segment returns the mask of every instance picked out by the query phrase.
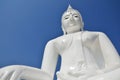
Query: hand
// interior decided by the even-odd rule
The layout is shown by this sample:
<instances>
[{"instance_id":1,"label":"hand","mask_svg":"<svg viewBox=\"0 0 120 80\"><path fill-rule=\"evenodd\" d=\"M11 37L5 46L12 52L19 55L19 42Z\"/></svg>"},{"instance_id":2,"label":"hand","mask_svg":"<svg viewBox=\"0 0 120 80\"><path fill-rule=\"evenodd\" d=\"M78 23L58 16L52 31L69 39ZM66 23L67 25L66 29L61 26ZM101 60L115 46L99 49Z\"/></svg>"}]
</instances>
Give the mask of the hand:
<instances>
[{"instance_id":1,"label":"hand","mask_svg":"<svg viewBox=\"0 0 120 80\"><path fill-rule=\"evenodd\" d=\"M12 65L14 66L8 66L0 69L0 80L18 80L16 79L20 78L20 74L22 73L25 68L22 66L16 65Z\"/></svg>"}]
</instances>

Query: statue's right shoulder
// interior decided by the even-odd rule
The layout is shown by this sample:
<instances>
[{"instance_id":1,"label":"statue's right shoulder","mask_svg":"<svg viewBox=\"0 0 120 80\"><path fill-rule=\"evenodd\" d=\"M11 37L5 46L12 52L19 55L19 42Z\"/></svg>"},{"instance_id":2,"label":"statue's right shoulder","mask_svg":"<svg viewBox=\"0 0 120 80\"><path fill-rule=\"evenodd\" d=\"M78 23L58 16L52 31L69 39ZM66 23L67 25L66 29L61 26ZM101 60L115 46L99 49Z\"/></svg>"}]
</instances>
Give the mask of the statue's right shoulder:
<instances>
[{"instance_id":1,"label":"statue's right shoulder","mask_svg":"<svg viewBox=\"0 0 120 80\"><path fill-rule=\"evenodd\" d=\"M67 35L64 35L60 36L51 40L48 41L48 43L55 43L58 42L56 43L62 42L62 41L67 39Z\"/></svg>"},{"instance_id":2,"label":"statue's right shoulder","mask_svg":"<svg viewBox=\"0 0 120 80\"><path fill-rule=\"evenodd\" d=\"M52 39L47 42L47 44L53 44L57 42L61 41L63 36L59 36L59 37Z\"/></svg>"},{"instance_id":3,"label":"statue's right shoulder","mask_svg":"<svg viewBox=\"0 0 120 80\"><path fill-rule=\"evenodd\" d=\"M68 47L71 42L71 40L72 40L70 36L66 35L64 35L59 37L58 37L49 41L48 41L47 45L51 45L51 44L56 48L58 52L62 52L63 51Z\"/></svg>"}]
</instances>

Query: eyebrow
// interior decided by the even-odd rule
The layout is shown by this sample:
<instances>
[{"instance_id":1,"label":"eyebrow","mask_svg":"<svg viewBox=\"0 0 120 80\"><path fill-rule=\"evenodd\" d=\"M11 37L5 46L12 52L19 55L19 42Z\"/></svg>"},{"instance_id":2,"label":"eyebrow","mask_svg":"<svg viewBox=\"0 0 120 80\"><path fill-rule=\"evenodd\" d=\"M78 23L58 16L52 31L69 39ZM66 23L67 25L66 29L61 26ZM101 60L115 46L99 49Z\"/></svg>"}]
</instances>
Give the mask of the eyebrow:
<instances>
[{"instance_id":1,"label":"eyebrow","mask_svg":"<svg viewBox=\"0 0 120 80\"><path fill-rule=\"evenodd\" d=\"M69 16L71 16L67 14L68 15L66 15L63 17Z\"/></svg>"}]
</instances>

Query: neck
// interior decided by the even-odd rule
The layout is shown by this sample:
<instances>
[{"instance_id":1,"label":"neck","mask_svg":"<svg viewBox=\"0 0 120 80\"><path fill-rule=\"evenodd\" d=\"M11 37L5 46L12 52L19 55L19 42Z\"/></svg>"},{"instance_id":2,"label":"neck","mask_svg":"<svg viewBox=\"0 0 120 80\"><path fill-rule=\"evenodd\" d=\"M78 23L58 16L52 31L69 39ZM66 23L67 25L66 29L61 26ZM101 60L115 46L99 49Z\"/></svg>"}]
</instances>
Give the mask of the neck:
<instances>
[{"instance_id":1,"label":"neck","mask_svg":"<svg viewBox=\"0 0 120 80\"><path fill-rule=\"evenodd\" d=\"M71 32L67 32L66 35L68 34L72 34L84 31L82 30L78 30L80 31Z\"/></svg>"}]
</instances>

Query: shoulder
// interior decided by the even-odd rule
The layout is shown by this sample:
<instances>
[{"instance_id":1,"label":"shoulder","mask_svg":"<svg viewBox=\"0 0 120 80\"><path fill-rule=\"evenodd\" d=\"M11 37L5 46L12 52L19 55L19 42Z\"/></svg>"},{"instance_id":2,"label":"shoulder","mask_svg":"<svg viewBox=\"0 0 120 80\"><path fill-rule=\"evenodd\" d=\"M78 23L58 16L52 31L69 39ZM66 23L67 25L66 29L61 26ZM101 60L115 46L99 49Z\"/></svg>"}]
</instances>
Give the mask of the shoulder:
<instances>
[{"instance_id":1,"label":"shoulder","mask_svg":"<svg viewBox=\"0 0 120 80\"><path fill-rule=\"evenodd\" d=\"M97 31L84 31L89 34L97 35L102 36L100 35L105 36L107 35L103 32Z\"/></svg>"},{"instance_id":2,"label":"shoulder","mask_svg":"<svg viewBox=\"0 0 120 80\"><path fill-rule=\"evenodd\" d=\"M54 47L57 51L58 53L62 53L66 48L70 46L71 40L72 42L71 36L67 35L63 35L63 36L58 37L49 41L48 42L46 46L50 46Z\"/></svg>"},{"instance_id":3,"label":"shoulder","mask_svg":"<svg viewBox=\"0 0 120 80\"><path fill-rule=\"evenodd\" d=\"M54 46L57 44L62 44L62 42L65 38L65 35L61 36L60 36L51 40L48 41L46 45L47 46L51 45Z\"/></svg>"},{"instance_id":4,"label":"shoulder","mask_svg":"<svg viewBox=\"0 0 120 80\"><path fill-rule=\"evenodd\" d=\"M92 39L103 38L101 37L106 38L107 38L107 35L105 33L97 31L84 31L83 34L84 39Z\"/></svg>"},{"instance_id":5,"label":"shoulder","mask_svg":"<svg viewBox=\"0 0 120 80\"><path fill-rule=\"evenodd\" d=\"M52 39L47 42L47 44L53 44L58 41L62 40L64 36L59 36L59 37Z\"/></svg>"}]
</instances>

